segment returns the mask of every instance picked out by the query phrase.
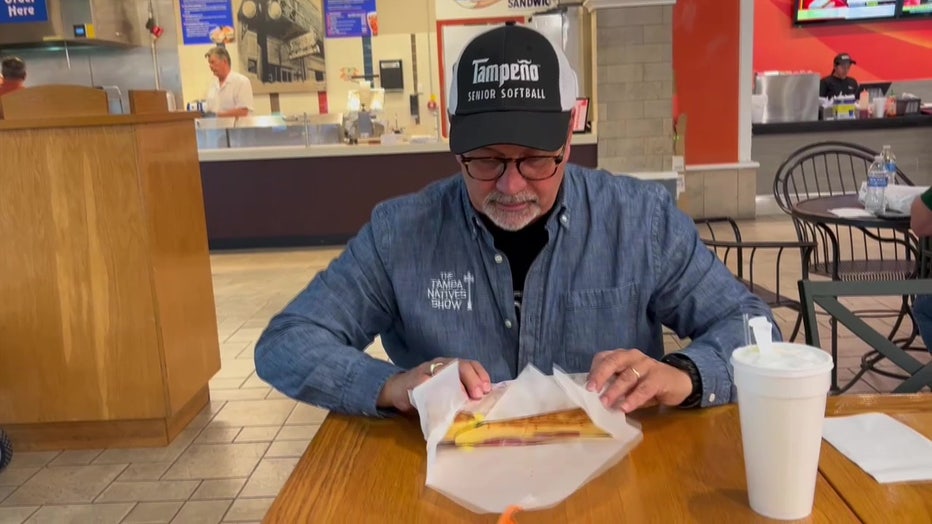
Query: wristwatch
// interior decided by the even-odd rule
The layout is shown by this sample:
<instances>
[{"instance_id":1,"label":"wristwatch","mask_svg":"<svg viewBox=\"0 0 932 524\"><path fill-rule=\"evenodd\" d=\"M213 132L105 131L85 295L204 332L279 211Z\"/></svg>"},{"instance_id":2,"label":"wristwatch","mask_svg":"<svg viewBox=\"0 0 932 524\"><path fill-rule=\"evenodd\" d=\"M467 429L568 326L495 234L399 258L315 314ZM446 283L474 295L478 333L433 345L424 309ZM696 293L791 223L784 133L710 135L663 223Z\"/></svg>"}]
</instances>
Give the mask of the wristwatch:
<instances>
[{"instance_id":1,"label":"wristwatch","mask_svg":"<svg viewBox=\"0 0 932 524\"><path fill-rule=\"evenodd\" d=\"M678 353L673 353L663 356L660 361L685 372L688 374L692 383L692 390L690 394L678 407L686 409L699 407L701 403L702 393L702 381L697 367L693 361L686 356Z\"/></svg>"}]
</instances>

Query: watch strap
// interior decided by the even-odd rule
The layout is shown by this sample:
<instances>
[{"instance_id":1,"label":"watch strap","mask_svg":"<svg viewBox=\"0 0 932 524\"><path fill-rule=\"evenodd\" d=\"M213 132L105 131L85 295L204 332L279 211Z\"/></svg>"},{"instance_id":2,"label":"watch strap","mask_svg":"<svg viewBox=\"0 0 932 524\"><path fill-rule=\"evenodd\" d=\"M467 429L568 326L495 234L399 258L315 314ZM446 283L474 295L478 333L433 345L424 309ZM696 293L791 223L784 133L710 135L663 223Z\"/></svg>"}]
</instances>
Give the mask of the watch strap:
<instances>
[{"instance_id":1,"label":"watch strap","mask_svg":"<svg viewBox=\"0 0 932 524\"><path fill-rule=\"evenodd\" d=\"M702 393L702 385L701 376L695 363L686 356L678 353L673 353L663 356L660 361L687 373L692 383L692 390L690 394L678 407L686 409L699 407L701 403Z\"/></svg>"}]
</instances>

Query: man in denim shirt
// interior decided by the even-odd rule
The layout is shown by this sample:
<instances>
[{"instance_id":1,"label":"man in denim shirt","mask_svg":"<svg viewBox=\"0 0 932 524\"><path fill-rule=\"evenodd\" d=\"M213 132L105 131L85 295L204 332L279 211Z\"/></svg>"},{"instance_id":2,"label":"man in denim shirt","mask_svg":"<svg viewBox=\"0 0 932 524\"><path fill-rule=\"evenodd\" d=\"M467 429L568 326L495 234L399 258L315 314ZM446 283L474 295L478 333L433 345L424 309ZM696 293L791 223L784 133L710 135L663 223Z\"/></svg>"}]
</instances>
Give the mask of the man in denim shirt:
<instances>
[{"instance_id":1,"label":"man in denim shirt","mask_svg":"<svg viewBox=\"0 0 932 524\"><path fill-rule=\"evenodd\" d=\"M771 316L767 307L745 289L699 240L694 223L678 210L662 186L568 164L577 80L563 53L536 31L510 24L479 35L467 45L454 68L450 96L451 146L464 172L411 195L377 205L371 219L334 262L273 319L256 346L257 374L288 396L336 411L374 416L411 409L407 393L453 359L459 360L461 380L470 397L481 398L495 382L513 379L530 363L548 374L556 364L568 372L589 372L589 389L600 392L605 405L628 412L649 403L687 407L718 405L735 400L729 354L744 342L742 313ZM664 357L661 324L692 340L688 348ZM362 351L379 334L392 363L374 359Z\"/></svg>"}]
</instances>

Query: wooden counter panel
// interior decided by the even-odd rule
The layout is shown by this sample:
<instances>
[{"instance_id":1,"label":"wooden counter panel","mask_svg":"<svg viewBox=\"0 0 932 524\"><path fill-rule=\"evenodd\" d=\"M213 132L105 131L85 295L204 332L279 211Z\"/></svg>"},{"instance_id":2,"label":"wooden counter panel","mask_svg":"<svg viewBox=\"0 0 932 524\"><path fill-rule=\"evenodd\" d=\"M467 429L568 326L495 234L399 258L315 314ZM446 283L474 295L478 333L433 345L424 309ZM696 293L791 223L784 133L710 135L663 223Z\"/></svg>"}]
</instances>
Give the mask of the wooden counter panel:
<instances>
[{"instance_id":1,"label":"wooden counter panel","mask_svg":"<svg viewBox=\"0 0 932 524\"><path fill-rule=\"evenodd\" d=\"M0 232L5 248L0 264L0 281L4 294L0 307L0 339L0 412L4 423L154 418L166 416L164 397L160 395L161 371L147 257L145 217L141 213L139 188L135 176L135 144L133 135L115 127L5 131L0 142L3 168L0 172Z\"/></svg>"},{"instance_id":2,"label":"wooden counter panel","mask_svg":"<svg viewBox=\"0 0 932 524\"><path fill-rule=\"evenodd\" d=\"M147 215L149 249L152 259L155 305L161 333L169 404L172 413L181 408L220 368L218 332L207 241L203 198L193 126L188 122L149 124L138 127L135 133L145 211Z\"/></svg>"},{"instance_id":3,"label":"wooden counter panel","mask_svg":"<svg viewBox=\"0 0 932 524\"><path fill-rule=\"evenodd\" d=\"M59 85L45 84L15 91L6 95L0 103L0 115L9 120L30 120L40 118L83 117L108 115L108 101L106 91L86 86L74 85Z\"/></svg>"},{"instance_id":4,"label":"wooden counter panel","mask_svg":"<svg viewBox=\"0 0 932 524\"><path fill-rule=\"evenodd\" d=\"M187 122L193 126L194 120L200 113L186 112L170 112L170 113L136 115L115 115L105 114L97 116L66 116L58 115L45 118L0 119L0 132L17 130L88 127L113 126L130 126L153 123L166 122Z\"/></svg>"},{"instance_id":5,"label":"wooden counter panel","mask_svg":"<svg viewBox=\"0 0 932 524\"><path fill-rule=\"evenodd\" d=\"M208 233L211 248L249 248L343 243L356 234L369 219L373 208L381 201L417 191L431 183L460 172L454 156L449 151L432 153L296 158L265 160L246 160L201 162ZM597 145L573 145L572 162L591 168L597 164Z\"/></svg>"}]
</instances>

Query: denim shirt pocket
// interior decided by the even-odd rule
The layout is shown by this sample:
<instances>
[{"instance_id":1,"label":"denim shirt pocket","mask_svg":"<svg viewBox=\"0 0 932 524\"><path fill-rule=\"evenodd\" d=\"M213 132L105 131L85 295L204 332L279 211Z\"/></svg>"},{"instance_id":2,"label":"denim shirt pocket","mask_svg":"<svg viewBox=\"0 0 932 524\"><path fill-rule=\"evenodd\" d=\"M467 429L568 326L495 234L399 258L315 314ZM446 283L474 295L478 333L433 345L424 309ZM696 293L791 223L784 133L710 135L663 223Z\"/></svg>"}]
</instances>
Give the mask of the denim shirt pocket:
<instances>
[{"instance_id":1,"label":"denim shirt pocket","mask_svg":"<svg viewBox=\"0 0 932 524\"><path fill-rule=\"evenodd\" d=\"M638 334L637 315L632 313L638 310L638 291L635 282L627 282L617 287L569 291L566 295L566 309L564 329L563 362L569 372L589 372L594 355L600 351L631 347L636 344Z\"/></svg>"}]
</instances>

